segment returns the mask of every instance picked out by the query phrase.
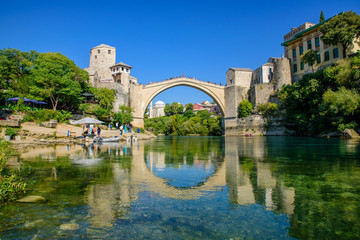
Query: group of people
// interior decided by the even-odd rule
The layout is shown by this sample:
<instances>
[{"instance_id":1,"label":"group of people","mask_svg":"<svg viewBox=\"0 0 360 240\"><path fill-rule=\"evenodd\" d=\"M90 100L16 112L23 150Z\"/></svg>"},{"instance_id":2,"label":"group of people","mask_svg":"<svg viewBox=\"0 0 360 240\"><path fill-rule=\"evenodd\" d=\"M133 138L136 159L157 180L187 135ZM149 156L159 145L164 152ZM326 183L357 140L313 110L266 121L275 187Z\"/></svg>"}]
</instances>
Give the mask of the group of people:
<instances>
[{"instance_id":1,"label":"group of people","mask_svg":"<svg viewBox=\"0 0 360 240\"><path fill-rule=\"evenodd\" d=\"M88 136L90 133L90 136L94 136L97 134L98 137L100 137L101 133L101 129L99 125L96 126L92 124L85 124L84 122L83 127L83 136ZM118 121L117 123L116 121L115 126L116 130L120 130L120 135L123 135L123 133L127 133L127 132L131 133L133 129L133 125L131 123L127 124L119 125ZM111 122L108 126L109 130L112 130L112 125ZM141 129L137 129L138 134L140 130Z\"/></svg>"},{"instance_id":2,"label":"group of people","mask_svg":"<svg viewBox=\"0 0 360 240\"><path fill-rule=\"evenodd\" d=\"M88 136L90 134L91 136L95 136L97 134L98 137L100 137L101 133L101 129L99 125L96 126L92 124L87 124L83 123L83 134L84 136Z\"/></svg>"},{"instance_id":3,"label":"group of people","mask_svg":"<svg viewBox=\"0 0 360 240\"><path fill-rule=\"evenodd\" d=\"M120 128L116 128L120 130L120 135L123 135L123 133L132 132L132 128L133 126L130 122L129 124L125 124L120 126Z\"/></svg>"}]
</instances>

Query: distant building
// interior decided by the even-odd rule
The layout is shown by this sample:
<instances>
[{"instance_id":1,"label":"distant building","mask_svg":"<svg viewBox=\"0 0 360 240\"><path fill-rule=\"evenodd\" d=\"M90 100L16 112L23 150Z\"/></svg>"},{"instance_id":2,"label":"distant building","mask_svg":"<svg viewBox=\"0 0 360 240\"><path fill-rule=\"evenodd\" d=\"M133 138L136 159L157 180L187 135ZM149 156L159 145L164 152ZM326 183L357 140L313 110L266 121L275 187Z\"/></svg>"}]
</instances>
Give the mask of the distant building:
<instances>
[{"instance_id":1,"label":"distant building","mask_svg":"<svg viewBox=\"0 0 360 240\"><path fill-rule=\"evenodd\" d=\"M220 114L219 108L218 108L217 104L213 104L208 101L205 101L200 104L196 103L193 104L193 110L196 114L199 110L207 110L209 112L217 115Z\"/></svg>"},{"instance_id":2,"label":"distant building","mask_svg":"<svg viewBox=\"0 0 360 240\"><path fill-rule=\"evenodd\" d=\"M300 60L300 56L308 50L312 49L317 51L317 60L314 69L317 69L321 67L326 67L332 64L336 61L340 59L344 58L343 53L343 48L341 44L339 44L332 46L324 44L321 38L322 34L319 29L321 25L330 20L331 18L317 24L307 22L296 28L292 28L290 32L284 35L284 42L280 45L284 46L285 57L291 59L291 70L293 81L299 80L303 75L312 71L312 66L307 64L302 64ZM354 47L352 49L348 49L348 55L356 52L360 49L358 45L354 43Z\"/></svg>"},{"instance_id":3,"label":"distant building","mask_svg":"<svg viewBox=\"0 0 360 240\"><path fill-rule=\"evenodd\" d=\"M155 106L152 106L152 102L150 103L149 112L149 118L153 118L158 117L165 116L165 112L164 111L165 107L165 103L162 101L158 101L153 105Z\"/></svg>"}]
</instances>

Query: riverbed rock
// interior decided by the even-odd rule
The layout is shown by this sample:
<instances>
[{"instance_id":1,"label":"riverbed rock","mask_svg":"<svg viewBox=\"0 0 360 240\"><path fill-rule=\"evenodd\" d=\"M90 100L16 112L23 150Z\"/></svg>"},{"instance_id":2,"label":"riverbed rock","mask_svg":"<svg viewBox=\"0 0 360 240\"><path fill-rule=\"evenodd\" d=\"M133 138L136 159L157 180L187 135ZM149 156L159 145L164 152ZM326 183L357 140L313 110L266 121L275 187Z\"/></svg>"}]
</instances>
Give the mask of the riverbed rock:
<instances>
[{"instance_id":1,"label":"riverbed rock","mask_svg":"<svg viewBox=\"0 0 360 240\"><path fill-rule=\"evenodd\" d=\"M60 230L71 231L79 229L81 227L78 224L74 223L69 223L67 224L63 224L59 226Z\"/></svg>"},{"instance_id":2,"label":"riverbed rock","mask_svg":"<svg viewBox=\"0 0 360 240\"><path fill-rule=\"evenodd\" d=\"M354 130L352 129L345 129L345 130L341 132L341 136L344 138L350 138L348 139L355 138L360 138L359 134Z\"/></svg>"},{"instance_id":3,"label":"riverbed rock","mask_svg":"<svg viewBox=\"0 0 360 240\"><path fill-rule=\"evenodd\" d=\"M31 203L44 202L47 200L43 197L34 195L30 195L28 196L27 196L23 198L16 200L17 202L26 203Z\"/></svg>"}]
</instances>

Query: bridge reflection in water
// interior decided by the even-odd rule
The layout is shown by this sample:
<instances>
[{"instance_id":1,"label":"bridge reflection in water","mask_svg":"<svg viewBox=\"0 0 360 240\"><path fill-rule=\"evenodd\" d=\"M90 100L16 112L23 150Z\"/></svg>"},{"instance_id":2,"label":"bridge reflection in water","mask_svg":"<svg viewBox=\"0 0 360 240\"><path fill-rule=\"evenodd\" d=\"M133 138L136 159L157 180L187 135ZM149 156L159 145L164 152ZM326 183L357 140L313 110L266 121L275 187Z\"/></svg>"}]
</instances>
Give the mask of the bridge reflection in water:
<instances>
[{"instance_id":1,"label":"bridge reflection in water","mask_svg":"<svg viewBox=\"0 0 360 240\"><path fill-rule=\"evenodd\" d=\"M286 187L284 183L273 176L270 163L261 162L266 152L264 148L264 138L255 138L239 142L239 138L225 138L223 143L213 151L203 154L199 150L192 153L177 154L171 151L164 151L156 144L139 142L132 146L128 144L117 145L102 145L100 151L96 151L97 155L103 152L111 153L115 156L127 154L132 159L129 168L122 168L117 161L111 164L113 180L110 184L95 184L90 187L88 193L88 204L90 208L91 224L95 227L111 226L115 218L122 217L129 213L131 204L136 201L140 193L146 191L165 198L188 200L194 200L217 191L227 190L230 204L235 205L262 204L269 210L292 214L294 209L293 205L295 193L294 188ZM195 186L187 187L176 187L169 183L168 179L157 176L153 169L166 168L166 159L172 159L175 155L183 160L175 162L180 165L193 164L201 165L205 168L215 164L214 173L208 176ZM246 164L241 164L241 159L247 156L254 160L251 172ZM220 151L223 145L225 151ZM93 155L95 159L100 157ZM189 164L189 156L192 160ZM272 199L275 194L276 200Z\"/></svg>"},{"instance_id":2,"label":"bridge reflection in water","mask_svg":"<svg viewBox=\"0 0 360 240\"><path fill-rule=\"evenodd\" d=\"M166 198L185 200L196 200L205 195L214 194L218 191L228 191L228 201L231 206L255 204L260 204L269 210L289 214L293 214L295 192L293 188L285 186L284 182L276 178L272 171L272 165L262 161L267 154L266 138L256 137L257 138L219 137L214 142L214 138L200 138L202 142L198 144L199 138L171 138L164 140L157 140L146 142L138 142L133 145L127 143L115 144L92 145L85 147L77 146L67 146L47 147L23 152L21 158L29 160L36 157L53 161L62 156L68 156L73 164L89 167L101 165L103 161L110 161L106 171L111 173L111 180L104 183L97 183L89 185L87 191L87 203L90 208L89 213L90 221L93 227L111 226L116 218L122 218L128 214L132 203L136 202L140 193L146 192ZM208 175L193 186L179 187L169 183L169 179L159 176L157 170L162 169L165 173L168 167L180 167L195 166L205 169ZM57 172L56 167L53 167L51 175L56 180ZM126 166L121 164L126 160Z\"/></svg>"}]
</instances>

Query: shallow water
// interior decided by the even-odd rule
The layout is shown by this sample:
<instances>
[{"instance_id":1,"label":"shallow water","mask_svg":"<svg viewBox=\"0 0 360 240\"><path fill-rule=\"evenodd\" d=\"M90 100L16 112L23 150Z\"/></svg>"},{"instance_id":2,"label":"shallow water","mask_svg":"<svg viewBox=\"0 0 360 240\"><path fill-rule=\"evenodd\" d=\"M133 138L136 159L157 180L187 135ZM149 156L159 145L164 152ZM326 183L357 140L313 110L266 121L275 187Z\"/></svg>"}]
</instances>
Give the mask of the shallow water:
<instances>
[{"instance_id":1,"label":"shallow water","mask_svg":"<svg viewBox=\"0 0 360 240\"><path fill-rule=\"evenodd\" d=\"M129 144L106 144L83 147L78 145L46 147L21 152L19 157L12 161L21 161L35 170L38 181L30 195L39 195L46 198L48 202L34 204L12 203L0 207L0 239L223 239L360 239L360 142L348 140L283 137L160 137L152 141Z\"/></svg>"}]
</instances>

